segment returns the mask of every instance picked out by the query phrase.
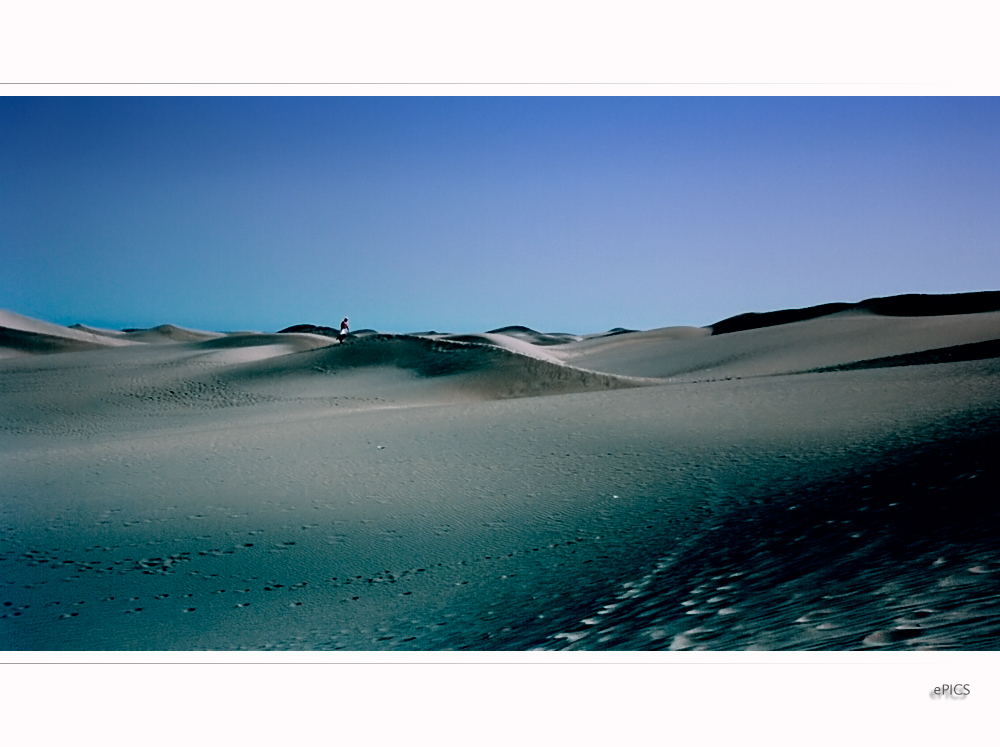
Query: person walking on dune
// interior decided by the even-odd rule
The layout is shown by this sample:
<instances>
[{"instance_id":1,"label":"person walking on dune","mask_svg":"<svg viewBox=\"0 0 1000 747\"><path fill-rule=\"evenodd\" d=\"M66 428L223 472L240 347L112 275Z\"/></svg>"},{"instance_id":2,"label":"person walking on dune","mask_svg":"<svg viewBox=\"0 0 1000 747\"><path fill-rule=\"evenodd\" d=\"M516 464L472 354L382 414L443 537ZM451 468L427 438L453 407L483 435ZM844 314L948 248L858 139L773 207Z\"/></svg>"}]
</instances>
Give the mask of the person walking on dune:
<instances>
[{"instance_id":1,"label":"person walking on dune","mask_svg":"<svg viewBox=\"0 0 1000 747\"><path fill-rule=\"evenodd\" d=\"M339 342L343 342L349 333L348 318L345 317L341 323L340 327L340 331L337 338Z\"/></svg>"}]
</instances>

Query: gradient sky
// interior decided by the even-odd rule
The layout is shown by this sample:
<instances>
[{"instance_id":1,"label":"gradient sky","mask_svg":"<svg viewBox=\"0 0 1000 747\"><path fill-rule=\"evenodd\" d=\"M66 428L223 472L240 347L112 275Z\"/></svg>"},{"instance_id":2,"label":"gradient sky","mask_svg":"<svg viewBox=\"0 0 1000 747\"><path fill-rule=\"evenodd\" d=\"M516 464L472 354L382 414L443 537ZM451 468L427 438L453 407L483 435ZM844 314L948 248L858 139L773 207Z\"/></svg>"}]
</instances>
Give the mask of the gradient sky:
<instances>
[{"instance_id":1,"label":"gradient sky","mask_svg":"<svg viewBox=\"0 0 1000 747\"><path fill-rule=\"evenodd\" d=\"M945 293L1000 289L1000 98L395 98L37 98L0 98L0 307L61 324L83 323L114 328L173 324L210 330L277 330L296 323L336 324L347 314L354 329L470 332L518 323L544 331L595 332L618 326L641 329L684 324L705 325L736 314L904 293Z\"/></svg>"}]
</instances>

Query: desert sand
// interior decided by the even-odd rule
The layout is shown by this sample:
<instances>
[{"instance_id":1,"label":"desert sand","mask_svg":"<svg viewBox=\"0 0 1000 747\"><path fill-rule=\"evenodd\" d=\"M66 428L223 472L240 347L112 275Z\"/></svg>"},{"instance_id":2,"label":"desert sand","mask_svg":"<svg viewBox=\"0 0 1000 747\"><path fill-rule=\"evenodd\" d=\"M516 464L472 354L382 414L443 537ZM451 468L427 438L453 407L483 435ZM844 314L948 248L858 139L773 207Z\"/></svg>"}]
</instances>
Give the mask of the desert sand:
<instances>
[{"instance_id":1,"label":"desert sand","mask_svg":"<svg viewBox=\"0 0 1000 747\"><path fill-rule=\"evenodd\" d=\"M1000 293L842 305L727 320L719 325L573 335L512 326L481 333L356 334L339 344L321 326L285 333L205 332L166 325L142 331L63 326L0 311L0 647L7 650L155 650L914 649L993 649L1000 634L1000 479L995 458L1000 437Z\"/></svg>"}]
</instances>

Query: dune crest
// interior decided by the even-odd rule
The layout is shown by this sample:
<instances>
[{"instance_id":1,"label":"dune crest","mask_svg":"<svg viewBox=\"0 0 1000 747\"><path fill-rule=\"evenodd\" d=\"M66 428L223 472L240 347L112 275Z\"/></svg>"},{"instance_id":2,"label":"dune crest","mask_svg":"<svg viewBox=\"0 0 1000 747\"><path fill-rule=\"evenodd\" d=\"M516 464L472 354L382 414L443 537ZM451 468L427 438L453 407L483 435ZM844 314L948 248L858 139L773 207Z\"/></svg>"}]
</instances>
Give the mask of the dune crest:
<instances>
[{"instance_id":1,"label":"dune crest","mask_svg":"<svg viewBox=\"0 0 1000 747\"><path fill-rule=\"evenodd\" d=\"M165 342L195 342L225 337L223 333L196 330L185 328L170 324L164 324L149 329L129 328L122 330L130 340L150 343Z\"/></svg>"},{"instance_id":2,"label":"dune crest","mask_svg":"<svg viewBox=\"0 0 1000 747\"><path fill-rule=\"evenodd\" d=\"M119 339L126 338L128 334L123 331L103 328L94 327L78 323L77 324L69 325L69 329L77 330L91 334Z\"/></svg>"},{"instance_id":3,"label":"dune crest","mask_svg":"<svg viewBox=\"0 0 1000 747\"><path fill-rule=\"evenodd\" d=\"M332 377L331 392L346 378L360 376L375 393L384 374L394 371L404 373L410 378L436 384L436 391L451 391L460 399L503 399L645 386L654 383L633 377L606 374L572 367L528 349L519 349L518 341L496 344L491 341L494 335L470 336L466 339L433 339L410 335L377 334L242 368L231 375L258 381L301 376L314 378L318 375Z\"/></svg>"},{"instance_id":4,"label":"dune crest","mask_svg":"<svg viewBox=\"0 0 1000 747\"><path fill-rule=\"evenodd\" d=\"M232 364L245 363L313 350L335 344L333 339L318 334L302 333L238 333L198 342L198 349L208 350L200 359L201 361L222 364Z\"/></svg>"},{"instance_id":5,"label":"dune crest","mask_svg":"<svg viewBox=\"0 0 1000 747\"><path fill-rule=\"evenodd\" d=\"M798 322L849 311L865 312L882 316L915 317L961 315L1000 311L1000 290L957 294L908 294L867 299L857 303L831 303L796 309L790 309L759 313L749 312L725 319L710 326L713 336Z\"/></svg>"},{"instance_id":6,"label":"dune crest","mask_svg":"<svg viewBox=\"0 0 1000 747\"><path fill-rule=\"evenodd\" d=\"M909 355L959 345L979 343L1000 338L1000 312L934 316L888 316L850 309L807 319L713 335L710 328L668 328L586 340L548 349L551 354L573 366L627 376L697 380L788 374L847 366L863 361ZM913 364L922 359L910 358Z\"/></svg>"},{"instance_id":7,"label":"dune crest","mask_svg":"<svg viewBox=\"0 0 1000 747\"><path fill-rule=\"evenodd\" d=\"M581 336L564 333L542 333L523 326L515 325L492 330L487 334L500 335L530 343L537 346L545 346L560 345L581 340Z\"/></svg>"},{"instance_id":8,"label":"dune crest","mask_svg":"<svg viewBox=\"0 0 1000 747\"><path fill-rule=\"evenodd\" d=\"M744 314L708 327L670 327L636 332L621 328L590 335L539 332L517 324L482 333L450 334L431 332L398 336L366 329L349 335L343 347L334 342L334 329L312 324L293 325L277 333L198 331L167 324L147 329L104 330L82 326L64 327L9 312L0 314L0 355L6 357L87 350L126 345L185 345L205 363L225 366L247 364L328 348L319 366L325 370L393 369L428 379L457 373L480 382L482 391L500 397L623 386L675 381L778 375L888 365L920 365L973 355L992 358L987 341L1000 339L1000 311L969 311L1000 306L1000 291L946 296L909 295L865 300L857 304L831 304L759 314ZM959 352L937 355L933 352L964 345L979 345L973 353ZM556 368L525 366L528 359ZM305 359L297 357L290 366L299 368Z\"/></svg>"}]
</instances>

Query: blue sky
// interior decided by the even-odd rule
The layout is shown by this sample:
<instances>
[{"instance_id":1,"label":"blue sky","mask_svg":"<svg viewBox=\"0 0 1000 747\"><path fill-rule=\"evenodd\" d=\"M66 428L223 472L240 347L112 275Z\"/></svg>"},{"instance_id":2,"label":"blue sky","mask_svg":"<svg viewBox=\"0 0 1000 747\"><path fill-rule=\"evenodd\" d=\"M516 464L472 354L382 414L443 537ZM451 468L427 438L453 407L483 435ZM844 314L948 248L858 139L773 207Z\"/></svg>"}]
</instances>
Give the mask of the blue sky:
<instances>
[{"instance_id":1,"label":"blue sky","mask_svg":"<svg viewBox=\"0 0 1000 747\"><path fill-rule=\"evenodd\" d=\"M1000 289L1000 98L682 98L678 97L460 98L443 97L95 98L0 98L0 307L52 321L124 328L170 323L205 329L279 329L299 322L334 325L347 314L355 329L473 331L520 323L544 331L595 332L618 326L643 329L680 324L706 325L731 315L910 292L943 293Z\"/></svg>"}]
</instances>

